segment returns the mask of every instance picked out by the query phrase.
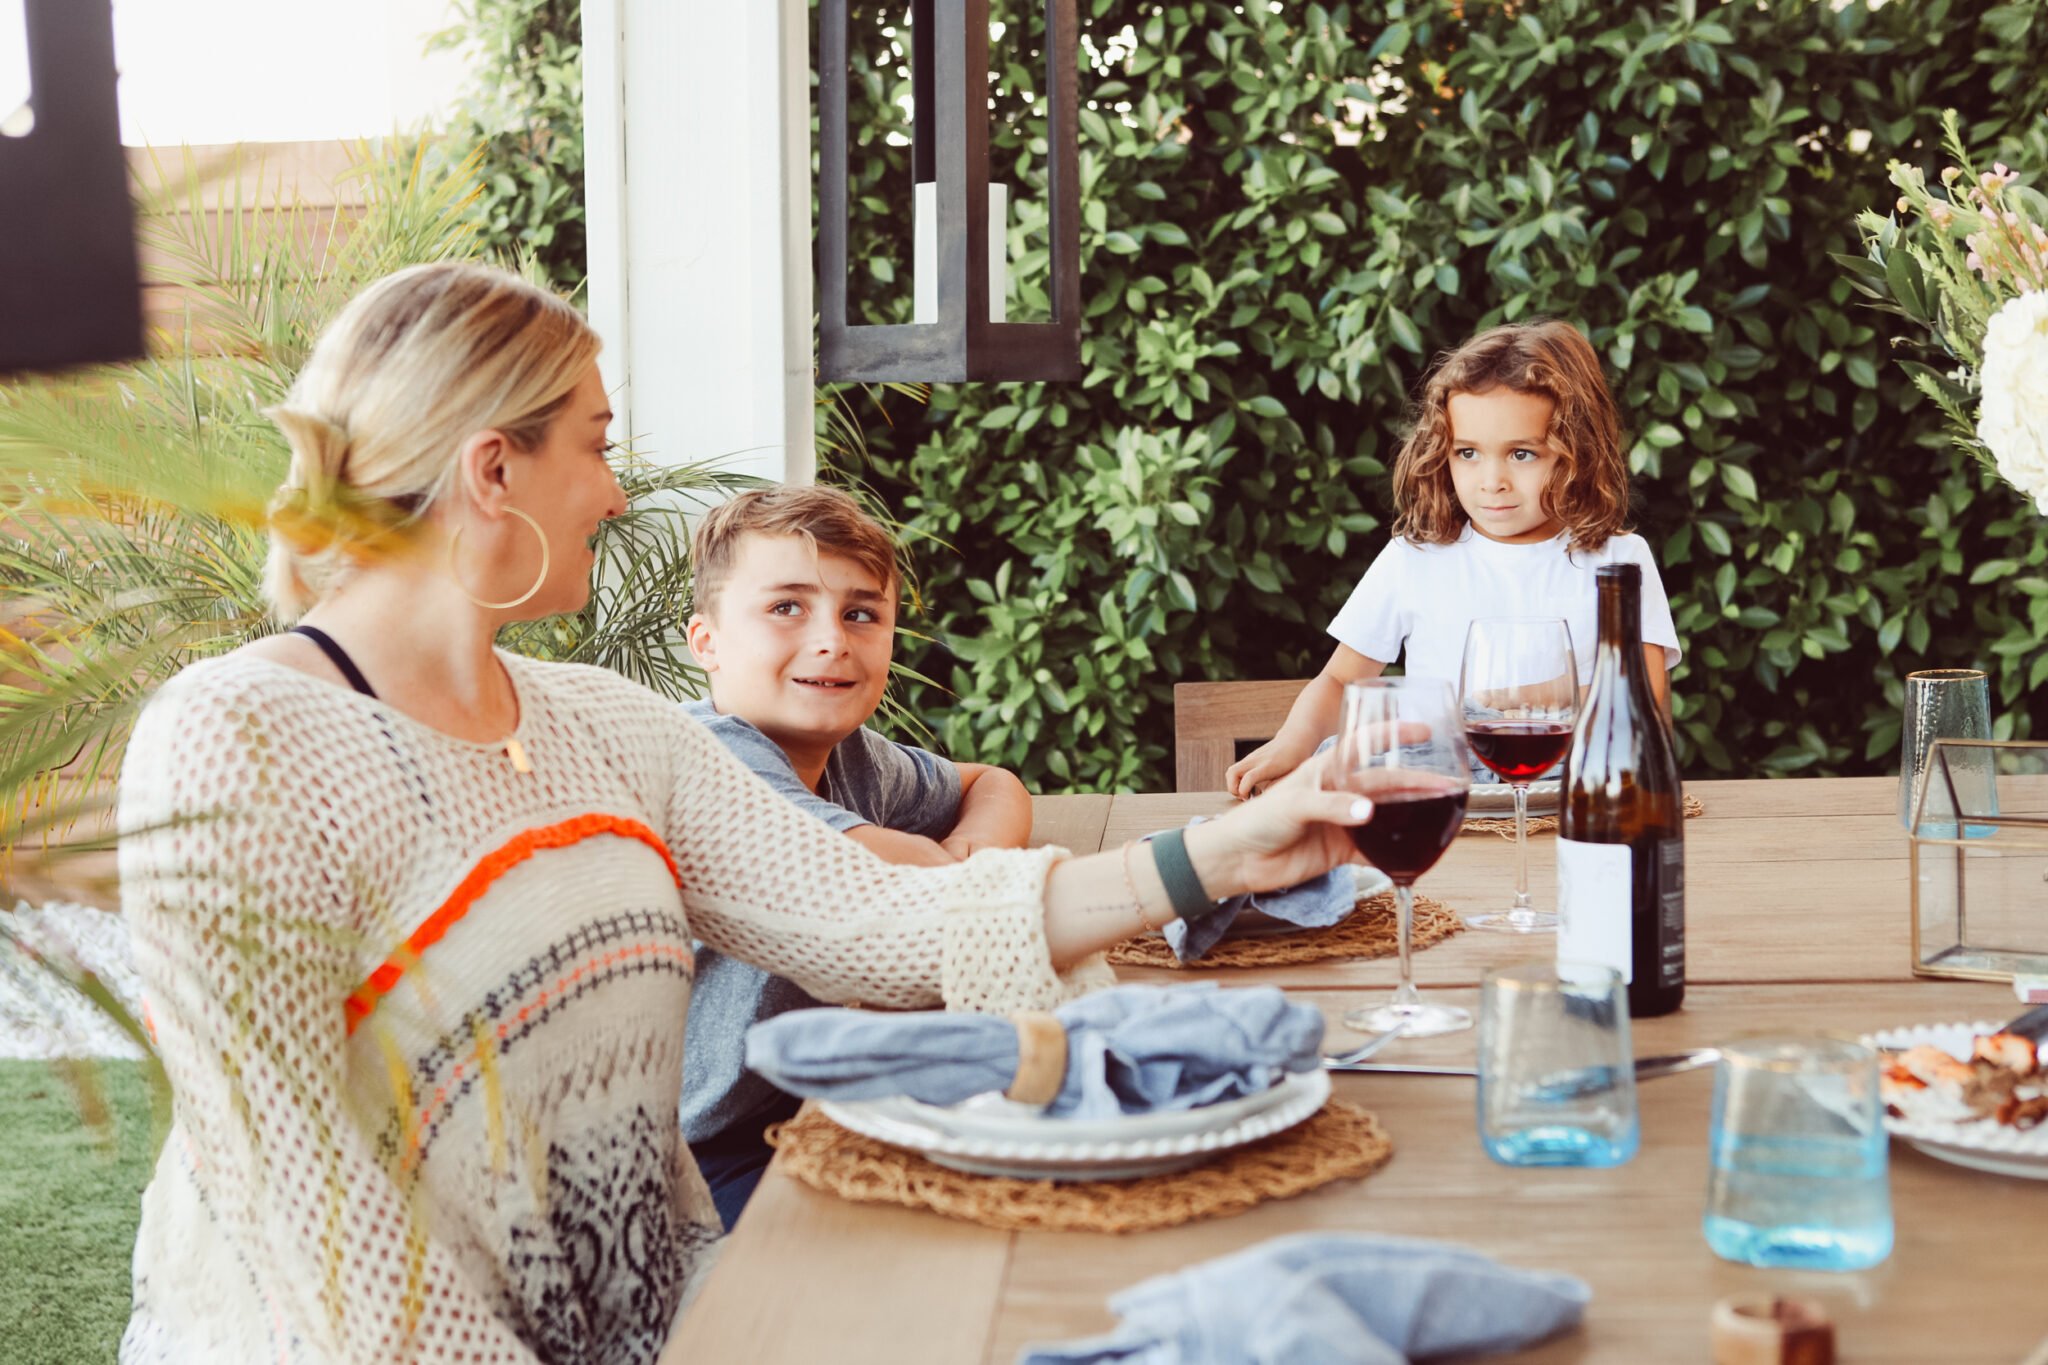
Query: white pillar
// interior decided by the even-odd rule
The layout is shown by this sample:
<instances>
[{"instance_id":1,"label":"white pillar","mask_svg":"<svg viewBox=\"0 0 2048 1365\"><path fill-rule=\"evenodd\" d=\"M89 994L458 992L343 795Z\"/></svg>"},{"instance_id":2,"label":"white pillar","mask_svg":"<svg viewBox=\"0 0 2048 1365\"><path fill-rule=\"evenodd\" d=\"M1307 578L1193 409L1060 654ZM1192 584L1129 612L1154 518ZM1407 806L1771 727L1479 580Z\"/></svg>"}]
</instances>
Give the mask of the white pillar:
<instances>
[{"instance_id":1,"label":"white pillar","mask_svg":"<svg viewBox=\"0 0 2048 1365\"><path fill-rule=\"evenodd\" d=\"M725 468L783 482L810 482L815 472L810 152L809 6L806 0L583 0L590 317L606 344L601 364L618 419L613 432L664 465L716 459Z\"/></svg>"}]
</instances>

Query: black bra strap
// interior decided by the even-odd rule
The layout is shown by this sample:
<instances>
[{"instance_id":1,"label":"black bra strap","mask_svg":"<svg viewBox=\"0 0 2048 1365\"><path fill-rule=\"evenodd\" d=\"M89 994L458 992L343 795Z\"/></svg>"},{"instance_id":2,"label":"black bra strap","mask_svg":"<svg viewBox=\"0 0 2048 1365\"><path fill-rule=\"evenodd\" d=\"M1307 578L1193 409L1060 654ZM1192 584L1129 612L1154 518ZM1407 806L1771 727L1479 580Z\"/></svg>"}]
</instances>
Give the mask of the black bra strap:
<instances>
[{"instance_id":1,"label":"black bra strap","mask_svg":"<svg viewBox=\"0 0 2048 1365\"><path fill-rule=\"evenodd\" d=\"M332 637L318 628L302 624L291 627L289 632L301 635L312 641L326 656L356 691L375 700L377 695L352 659Z\"/></svg>"}]
</instances>

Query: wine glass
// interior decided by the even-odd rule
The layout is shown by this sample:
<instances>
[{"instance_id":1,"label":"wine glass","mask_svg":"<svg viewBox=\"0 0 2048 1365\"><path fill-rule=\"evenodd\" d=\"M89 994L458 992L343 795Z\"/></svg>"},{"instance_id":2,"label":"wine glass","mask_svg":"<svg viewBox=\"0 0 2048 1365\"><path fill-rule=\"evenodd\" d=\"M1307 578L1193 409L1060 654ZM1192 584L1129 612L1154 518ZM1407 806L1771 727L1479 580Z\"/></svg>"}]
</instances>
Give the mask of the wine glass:
<instances>
[{"instance_id":1,"label":"wine glass","mask_svg":"<svg viewBox=\"0 0 2048 1365\"><path fill-rule=\"evenodd\" d=\"M1556 930L1557 914L1533 909L1529 889L1527 845L1527 807L1530 782L1561 760L1570 745L1578 707L1577 669L1568 624L1558 618L1477 618L1468 629L1460 687L1465 734L1476 757L1513 788L1517 878L1514 898L1508 911L1470 915L1466 922L1473 928L1514 934Z\"/></svg>"},{"instance_id":2,"label":"wine glass","mask_svg":"<svg viewBox=\"0 0 2048 1365\"><path fill-rule=\"evenodd\" d=\"M1432 678L1404 677L1351 683L1346 686L1334 760L1325 780L1332 788L1370 797L1376 805L1371 820L1348 831L1361 852L1393 881L1398 911L1400 984L1391 1004L1347 1012L1343 1023L1360 1032L1430 1036L1470 1028L1473 1019L1467 1009L1424 1002L1414 986L1411 955L1414 882L1438 860L1460 830L1471 781L1471 762L1458 709L1448 682Z\"/></svg>"}]
</instances>

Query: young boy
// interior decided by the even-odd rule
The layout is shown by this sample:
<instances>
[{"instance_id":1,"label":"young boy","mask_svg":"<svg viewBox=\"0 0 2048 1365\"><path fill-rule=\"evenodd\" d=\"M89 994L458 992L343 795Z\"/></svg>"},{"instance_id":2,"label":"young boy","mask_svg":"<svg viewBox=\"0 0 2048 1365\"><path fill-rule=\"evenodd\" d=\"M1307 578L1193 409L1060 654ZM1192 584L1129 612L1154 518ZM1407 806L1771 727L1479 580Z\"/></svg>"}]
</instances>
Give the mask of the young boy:
<instances>
[{"instance_id":1,"label":"young boy","mask_svg":"<svg viewBox=\"0 0 2048 1365\"><path fill-rule=\"evenodd\" d=\"M709 676L711 697L685 706L750 767L795 803L891 862L935 864L963 859L980 847L1022 847L1031 832L1030 796L1017 778L1000 768L951 762L926 751L888 741L867 726L883 695L893 650L898 590L894 540L846 494L826 488L785 486L745 493L708 513L694 537L695 611L687 626L691 650ZM760 1135L766 1125L794 1115L799 1103L743 1068L743 1035L751 1023L816 1003L794 984L707 949L700 952L689 1014L682 1119L684 1132L729 1229L773 1154Z\"/></svg>"}]
</instances>

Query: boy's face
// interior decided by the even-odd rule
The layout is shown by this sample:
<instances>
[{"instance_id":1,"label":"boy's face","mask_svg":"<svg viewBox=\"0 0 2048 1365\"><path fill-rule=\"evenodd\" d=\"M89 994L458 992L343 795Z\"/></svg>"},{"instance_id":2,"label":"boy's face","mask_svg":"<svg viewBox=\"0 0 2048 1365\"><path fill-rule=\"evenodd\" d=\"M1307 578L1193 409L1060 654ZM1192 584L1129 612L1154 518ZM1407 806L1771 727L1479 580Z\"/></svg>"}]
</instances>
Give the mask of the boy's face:
<instances>
[{"instance_id":1,"label":"boy's face","mask_svg":"<svg viewBox=\"0 0 2048 1365\"><path fill-rule=\"evenodd\" d=\"M1549 513L1543 496L1559 462L1547 438L1555 403L1546 396L1496 388L1480 392L1456 392L1447 401L1452 447L1449 464L1455 495L1477 533L1507 543L1532 543L1549 539L1558 530L1555 518Z\"/></svg>"},{"instance_id":2,"label":"boy's face","mask_svg":"<svg viewBox=\"0 0 2048 1365\"><path fill-rule=\"evenodd\" d=\"M709 611L695 614L688 625L691 649L710 676L712 698L720 712L744 718L781 745L831 746L864 725L880 704L892 655L896 604L887 585L850 558L812 548L798 537L752 533L741 536L732 570Z\"/></svg>"}]
</instances>

